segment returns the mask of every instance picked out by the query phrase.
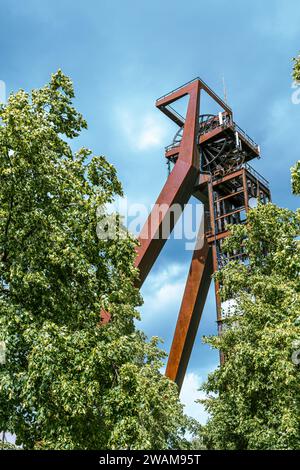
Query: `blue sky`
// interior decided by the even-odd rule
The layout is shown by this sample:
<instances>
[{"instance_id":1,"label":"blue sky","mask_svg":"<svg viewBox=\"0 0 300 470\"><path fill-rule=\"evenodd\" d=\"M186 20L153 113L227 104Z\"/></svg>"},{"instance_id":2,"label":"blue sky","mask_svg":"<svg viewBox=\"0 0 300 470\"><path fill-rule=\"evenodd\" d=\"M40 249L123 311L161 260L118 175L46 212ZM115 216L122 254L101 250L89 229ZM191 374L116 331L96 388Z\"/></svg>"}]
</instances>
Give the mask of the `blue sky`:
<instances>
[{"instance_id":1,"label":"blue sky","mask_svg":"<svg viewBox=\"0 0 300 470\"><path fill-rule=\"evenodd\" d=\"M88 121L89 127L76 142L76 146L86 145L98 154L105 154L116 167L129 201L149 204L154 203L166 178L163 147L171 142L176 127L153 106L156 98L199 75L222 96L222 75L225 75L229 103L234 111L236 121L261 145L262 158L253 164L271 183L273 201L282 206L296 209L299 200L291 195L289 167L299 158L300 106L292 103L292 90L291 59L300 51L300 4L298 0L247 1L235 0L188 0L184 2L175 0L88 0L84 1L54 0L0 0L0 30L1 46L0 79L4 81L8 92L23 88L27 89L42 86L53 72L60 68L73 79L76 92L76 105ZM150 335L157 335L165 339L165 347L169 349L191 254L184 250L184 241L170 239L143 288L145 304L142 310L142 328ZM200 406L193 404L197 387L208 372L217 365L218 355L201 343L201 335L215 333L215 310L213 292L210 292L188 371L187 379L182 394L190 413L205 419Z\"/></svg>"}]
</instances>

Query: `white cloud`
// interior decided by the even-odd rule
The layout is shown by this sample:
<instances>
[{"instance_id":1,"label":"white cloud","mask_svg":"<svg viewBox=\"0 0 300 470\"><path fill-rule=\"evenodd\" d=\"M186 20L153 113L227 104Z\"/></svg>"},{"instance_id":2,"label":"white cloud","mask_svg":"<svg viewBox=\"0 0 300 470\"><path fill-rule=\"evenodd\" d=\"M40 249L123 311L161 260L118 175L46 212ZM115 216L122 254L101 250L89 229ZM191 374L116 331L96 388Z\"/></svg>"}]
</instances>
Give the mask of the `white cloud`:
<instances>
[{"instance_id":1,"label":"white cloud","mask_svg":"<svg viewBox=\"0 0 300 470\"><path fill-rule=\"evenodd\" d=\"M166 282L170 282L173 284L174 280L182 277L183 273L186 273L186 268L185 264L173 262L163 269L160 270L154 274L149 274L149 289L151 290L157 288Z\"/></svg>"},{"instance_id":2,"label":"white cloud","mask_svg":"<svg viewBox=\"0 0 300 470\"><path fill-rule=\"evenodd\" d=\"M179 300L182 296L184 286L184 282L180 281L178 282L165 284L159 288L155 294L152 299L148 297L147 308L152 311L167 311L177 304ZM150 305L148 304L150 299Z\"/></svg>"},{"instance_id":3,"label":"white cloud","mask_svg":"<svg viewBox=\"0 0 300 470\"><path fill-rule=\"evenodd\" d=\"M181 391L180 397L181 401L185 406L184 410L187 415L192 417L198 420L201 424L205 424L208 418L208 414L205 410L203 405L195 402L196 400L205 398L205 393L199 390L200 387L203 381L203 379L194 372L190 372L186 374Z\"/></svg>"},{"instance_id":4,"label":"white cloud","mask_svg":"<svg viewBox=\"0 0 300 470\"><path fill-rule=\"evenodd\" d=\"M122 132L132 149L139 151L163 145L165 140L166 131L160 119L149 112L142 115L137 111L135 112L125 108L118 108L117 113L118 120Z\"/></svg>"},{"instance_id":5,"label":"white cloud","mask_svg":"<svg viewBox=\"0 0 300 470\"><path fill-rule=\"evenodd\" d=\"M159 319L160 324L165 323L170 317L174 317L173 319L175 322L179 308L184 289L187 273L185 264L173 263L156 273L150 274L143 288L142 293L144 300L144 305L142 309L142 322L145 327L148 321L155 322L155 318Z\"/></svg>"}]
</instances>

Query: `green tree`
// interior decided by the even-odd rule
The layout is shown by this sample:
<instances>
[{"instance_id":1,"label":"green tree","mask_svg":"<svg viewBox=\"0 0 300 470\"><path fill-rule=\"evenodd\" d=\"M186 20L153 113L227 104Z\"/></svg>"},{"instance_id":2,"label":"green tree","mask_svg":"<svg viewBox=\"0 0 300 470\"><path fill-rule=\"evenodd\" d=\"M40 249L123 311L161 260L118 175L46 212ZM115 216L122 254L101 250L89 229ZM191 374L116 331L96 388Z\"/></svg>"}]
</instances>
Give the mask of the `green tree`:
<instances>
[{"instance_id":1,"label":"green tree","mask_svg":"<svg viewBox=\"0 0 300 470\"><path fill-rule=\"evenodd\" d=\"M224 329L220 337L205 338L211 346L222 350L225 356L225 363L209 376L204 388L209 396L204 403L211 416L204 430L204 441L208 448L221 449L300 449L300 372L296 348L300 349L300 324L299 320L300 308L300 247L297 238L300 234L300 214L269 204L261 206L249 212L247 225L231 226L231 234L224 246L231 254L242 245L249 258L249 264L245 265L237 262L231 262L217 274L222 286L221 293L222 300L230 299L231 311L224 323Z\"/></svg>"},{"instance_id":2,"label":"green tree","mask_svg":"<svg viewBox=\"0 0 300 470\"><path fill-rule=\"evenodd\" d=\"M248 213L246 225L230 226L231 234L224 244L224 250L230 254L237 253L242 245L248 260L248 265L232 261L216 275L221 285L221 299L231 305L230 314L224 321L222 336L205 338L206 342L224 353L225 363L210 375L203 387L209 397L202 401L210 414L210 418L206 426L200 430L202 439L208 448L215 449L300 449L300 242L300 209L295 212L280 208L273 204L260 205ZM292 169L292 189L294 194L300 194L300 160ZM293 77L294 81L300 81L300 57L294 59Z\"/></svg>"},{"instance_id":3,"label":"green tree","mask_svg":"<svg viewBox=\"0 0 300 470\"><path fill-rule=\"evenodd\" d=\"M159 373L164 354L157 346L157 337L147 341L144 335L135 328L134 322L139 316L136 308L142 302L134 283L137 273L133 265L136 241L117 226L116 236L106 240L97 237L96 227L100 217L96 210L123 193L114 168L103 156L91 156L91 151L85 148L73 153L70 143L87 124L72 104L74 94L71 80L58 70L47 86L28 93L22 90L10 95L7 104L0 107L0 313L0 340L6 345L6 362L0 366L0 429L16 434L18 443L25 449L158 449L180 446L186 423L175 385ZM99 313L102 308L109 310L113 320L104 326L99 324Z\"/></svg>"},{"instance_id":4,"label":"green tree","mask_svg":"<svg viewBox=\"0 0 300 470\"><path fill-rule=\"evenodd\" d=\"M291 170L292 180L292 190L295 195L298 194L300 194L300 159Z\"/></svg>"},{"instance_id":5,"label":"green tree","mask_svg":"<svg viewBox=\"0 0 300 470\"><path fill-rule=\"evenodd\" d=\"M293 78L296 82L300 82L300 54L299 56L293 59L294 63L293 68Z\"/></svg>"}]
</instances>

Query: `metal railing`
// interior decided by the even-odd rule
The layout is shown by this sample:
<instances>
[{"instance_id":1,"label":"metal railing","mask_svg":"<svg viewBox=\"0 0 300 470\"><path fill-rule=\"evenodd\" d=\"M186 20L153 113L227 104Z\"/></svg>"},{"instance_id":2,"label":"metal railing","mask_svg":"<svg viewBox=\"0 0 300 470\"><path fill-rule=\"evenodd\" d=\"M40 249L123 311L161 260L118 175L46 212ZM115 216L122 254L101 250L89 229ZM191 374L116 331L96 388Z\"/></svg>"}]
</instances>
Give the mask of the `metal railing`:
<instances>
[{"instance_id":1,"label":"metal railing","mask_svg":"<svg viewBox=\"0 0 300 470\"><path fill-rule=\"evenodd\" d=\"M167 109L171 111L177 118L183 122L184 125L185 121L185 118L171 106L169 105L167 105L166 108Z\"/></svg>"},{"instance_id":2,"label":"metal railing","mask_svg":"<svg viewBox=\"0 0 300 470\"><path fill-rule=\"evenodd\" d=\"M269 188L269 181L265 178L257 171L252 167L248 164L250 163L244 163L244 168L266 187Z\"/></svg>"},{"instance_id":3,"label":"metal railing","mask_svg":"<svg viewBox=\"0 0 300 470\"><path fill-rule=\"evenodd\" d=\"M196 77L195 78L187 82L180 86L165 94L158 98L156 101L159 101L163 99L184 87L193 82L199 79L200 78Z\"/></svg>"},{"instance_id":4,"label":"metal railing","mask_svg":"<svg viewBox=\"0 0 300 470\"><path fill-rule=\"evenodd\" d=\"M167 151L173 148L179 147L181 143L181 141L173 143L172 143L165 147L165 151Z\"/></svg>"},{"instance_id":5,"label":"metal railing","mask_svg":"<svg viewBox=\"0 0 300 470\"><path fill-rule=\"evenodd\" d=\"M230 113L232 111L230 107L224 101L199 77L195 77L195 78L178 87L167 93L163 95L155 101L157 102L163 99L177 91L183 88L189 84L195 81L199 80L202 85L211 93L211 95L216 97L220 104L221 102L224 109L226 109L230 110Z\"/></svg>"},{"instance_id":6,"label":"metal railing","mask_svg":"<svg viewBox=\"0 0 300 470\"><path fill-rule=\"evenodd\" d=\"M245 139L246 140L255 148L258 149L259 147L257 143L242 129L234 122L233 123L233 124L235 128Z\"/></svg>"},{"instance_id":7,"label":"metal railing","mask_svg":"<svg viewBox=\"0 0 300 470\"><path fill-rule=\"evenodd\" d=\"M259 147L257 143L237 124L232 120L232 116L229 115L229 114L223 115L224 119L222 123L215 127L218 127L223 128L231 126L232 127L234 131L236 131L243 136L244 139L249 143L256 149L260 148ZM210 132L211 128L209 127L209 123L214 124L214 122L218 122L218 116L214 116L216 117L212 118L208 121L203 123L203 129L201 129L201 124L200 127L200 134L204 134Z\"/></svg>"},{"instance_id":8,"label":"metal railing","mask_svg":"<svg viewBox=\"0 0 300 470\"><path fill-rule=\"evenodd\" d=\"M232 120L230 115L227 115L225 118L223 123L216 126L215 128L219 127L222 128L228 127L232 127L233 131L236 131L243 136L244 139L253 147L257 150L259 149L259 145L238 125ZM218 121L218 116L215 117L206 122L200 123L200 127L199 130L201 135L208 133L212 130L212 125ZM175 110L171 106L167 106L172 112L175 115L184 122L185 119ZM172 144L168 146L170 148Z\"/></svg>"}]
</instances>

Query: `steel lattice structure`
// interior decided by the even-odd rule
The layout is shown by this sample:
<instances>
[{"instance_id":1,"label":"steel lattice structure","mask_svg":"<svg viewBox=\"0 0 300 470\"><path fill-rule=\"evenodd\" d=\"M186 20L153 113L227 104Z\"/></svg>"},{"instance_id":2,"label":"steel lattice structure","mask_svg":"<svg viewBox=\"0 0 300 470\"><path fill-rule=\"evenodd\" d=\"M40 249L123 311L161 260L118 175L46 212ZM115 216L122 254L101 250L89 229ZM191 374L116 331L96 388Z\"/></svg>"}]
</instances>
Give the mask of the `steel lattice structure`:
<instances>
[{"instance_id":1,"label":"steel lattice structure","mask_svg":"<svg viewBox=\"0 0 300 470\"><path fill-rule=\"evenodd\" d=\"M176 210L170 218L170 213L175 204L185 207L192 195L204 206L204 232L199 229L198 238L191 262L166 369L166 375L181 388L210 285L213 273L222 267L228 260L228 256L222 249L222 242L229 234L226 225L245 222L247 213L254 201L264 203L271 200L269 185L265 179L249 166L249 161L260 156L259 146L234 122L231 108L209 87L199 77L163 96L156 101L156 106L179 127L171 145L166 147L165 154L170 170L167 180L140 234L135 264L139 269L139 277L138 288L142 285L162 249L180 214ZM223 111L216 115L200 113L200 101L201 93L207 93ZM176 112L170 105L185 96L188 96L188 104L185 118ZM215 288L218 326L220 332L222 323L222 310L219 294L219 285L215 281ZM234 255L243 261L245 255L242 251ZM102 318L104 322L109 320L109 314L102 312Z\"/></svg>"}]
</instances>

